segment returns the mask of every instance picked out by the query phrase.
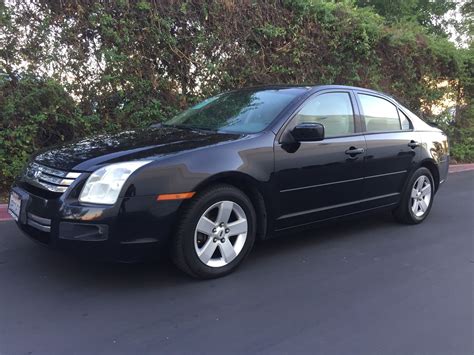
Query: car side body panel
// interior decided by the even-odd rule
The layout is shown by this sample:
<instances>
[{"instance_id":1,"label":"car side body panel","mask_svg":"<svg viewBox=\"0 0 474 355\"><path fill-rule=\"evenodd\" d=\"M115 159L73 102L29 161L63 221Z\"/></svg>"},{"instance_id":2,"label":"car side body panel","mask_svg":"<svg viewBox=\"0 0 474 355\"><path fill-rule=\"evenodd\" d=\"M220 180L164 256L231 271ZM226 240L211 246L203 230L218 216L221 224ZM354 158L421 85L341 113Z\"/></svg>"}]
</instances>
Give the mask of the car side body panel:
<instances>
[{"instance_id":1,"label":"car side body panel","mask_svg":"<svg viewBox=\"0 0 474 355\"><path fill-rule=\"evenodd\" d=\"M419 133L421 137L422 145L421 154L421 159L423 163L430 162L436 166L438 175L437 180L438 178L437 184L439 185L445 182L448 176L449 164L450 159L449 152L449 143L447 135L439 129L433 129L428 131L420 131Z\"/></svg>"},{"instance_id":2,"label":"car side body panel","mask_svg":"<svg viewBox=\"0 0 474 355\"><path fill-rule=\"evenodd\" d=\"M419 132L408 131L406 132L378 133L365 135L367 143L367 153L365 161L365 176L364 195L366 198L381 197L380 202L383 204L392 202L398 199L398 195L403 192L404 183L413 168L419 164L420 160L420 147L411 148L409 145L411 141L420 141Z\"/></svg>"}]
</instances>

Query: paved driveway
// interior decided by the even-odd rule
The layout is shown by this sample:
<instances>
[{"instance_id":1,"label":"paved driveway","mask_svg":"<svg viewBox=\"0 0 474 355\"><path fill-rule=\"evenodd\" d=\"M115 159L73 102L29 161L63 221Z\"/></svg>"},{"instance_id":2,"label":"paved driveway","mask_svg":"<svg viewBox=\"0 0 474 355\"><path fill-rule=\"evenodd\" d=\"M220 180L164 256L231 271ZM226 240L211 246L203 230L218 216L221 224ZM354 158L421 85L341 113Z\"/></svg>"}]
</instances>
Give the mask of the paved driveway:
<instances>
[{"instance_id":1,"label":"paved driveway","mask_svg":"<svg viewBox=\"0 0 474 355\"><path fill-rule=\"evenodd\" d=\"M13 222L0 222L0 354L111 354L236 353L407 354L473 354L473 291L474 171L452 174L436 197L430 217L420 226L397 225L388 214L354 220L259 244L238 272L223 279L201 282L189 279L166 262L142 265L113 265L75 259L40 247L19 234Z\"/></svg>"}]
</instances>

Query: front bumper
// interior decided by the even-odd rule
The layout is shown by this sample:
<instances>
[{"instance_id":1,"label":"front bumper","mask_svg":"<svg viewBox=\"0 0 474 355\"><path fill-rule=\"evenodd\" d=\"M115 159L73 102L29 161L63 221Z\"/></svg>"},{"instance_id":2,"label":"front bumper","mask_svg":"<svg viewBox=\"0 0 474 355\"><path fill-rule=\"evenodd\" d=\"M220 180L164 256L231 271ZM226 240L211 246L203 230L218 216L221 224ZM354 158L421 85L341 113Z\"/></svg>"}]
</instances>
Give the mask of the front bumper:
<instances>
[{"instance_id":1,"label":"front bumper","mask_svg":"<svg viewBox=\"0 0 474 355\"><path fill-rule=\"evenodd\" d=\"M130 262L159 257L165 250L177 218L177 211L179 207L179 201L156 201L155 196L137 196L120 198L114 206L86 204L81 203L76 199L66 194L46 197L35 193L26 186L16 186L11 189L21 196L21 209L17 224L22 231L32 239L50 248L63 250L79 255L96 259Z\"/></svg>"}]
</instances>

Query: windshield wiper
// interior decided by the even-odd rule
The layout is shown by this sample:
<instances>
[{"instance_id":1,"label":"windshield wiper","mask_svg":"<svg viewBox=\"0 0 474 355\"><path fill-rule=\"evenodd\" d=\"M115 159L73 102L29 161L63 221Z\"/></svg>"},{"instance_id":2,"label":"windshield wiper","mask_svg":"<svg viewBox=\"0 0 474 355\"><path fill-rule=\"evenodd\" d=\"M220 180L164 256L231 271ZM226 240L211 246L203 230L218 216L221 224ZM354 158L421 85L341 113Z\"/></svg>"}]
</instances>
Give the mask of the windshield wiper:
<instances>
[{"instance_id":1,"label":"windshield wiper","mask_svg":"<svg viewBox=\"0 0 474 355\"><path fill-rule=\"evenodd\" d=\"M195 126L184 125L178 124L163 124L163 126L172 127L188 130L195 131L195 130L200 131L214 133L219 133L215 130L212 130L208 128L204 128Z\"/></svg>"}]
</instances>

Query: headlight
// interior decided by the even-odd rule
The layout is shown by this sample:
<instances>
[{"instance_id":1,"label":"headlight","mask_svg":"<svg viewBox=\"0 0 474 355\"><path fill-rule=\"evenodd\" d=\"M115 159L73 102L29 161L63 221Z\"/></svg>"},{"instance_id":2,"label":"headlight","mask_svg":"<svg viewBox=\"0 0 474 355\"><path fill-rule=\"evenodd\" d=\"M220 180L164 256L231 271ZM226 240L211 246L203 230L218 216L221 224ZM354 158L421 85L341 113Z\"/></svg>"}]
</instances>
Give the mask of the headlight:
<instances>
[{"instance_id":1,"label":"headlight","mask_svg":"<svg viewBox=\"0 0 474 355\"><path fill-rule=\"evenodd\" d=\"M114 204L117 200L121 190L128 177L137 169L151 162L149 161L131 161L133 162L128 162L112 164L96 170L87 180L83 188L79 197L79 201L84 202L102 204Z\"/></svg>"}]
</instances>

